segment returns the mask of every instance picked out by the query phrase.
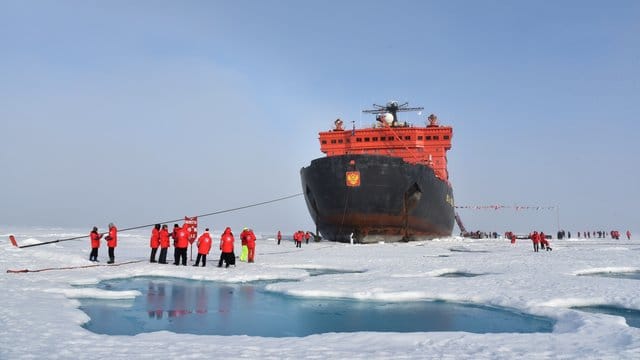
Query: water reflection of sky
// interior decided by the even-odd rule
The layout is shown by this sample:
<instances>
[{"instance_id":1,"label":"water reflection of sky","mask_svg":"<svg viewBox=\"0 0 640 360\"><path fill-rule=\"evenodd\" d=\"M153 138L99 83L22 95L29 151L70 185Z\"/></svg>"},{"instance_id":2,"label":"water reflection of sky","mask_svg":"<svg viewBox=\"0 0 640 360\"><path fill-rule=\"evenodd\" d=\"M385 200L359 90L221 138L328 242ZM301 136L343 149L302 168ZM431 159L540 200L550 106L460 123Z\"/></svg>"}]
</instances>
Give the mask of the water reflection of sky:
<instances>
[{"instance_id":1,"label":"water reflection of sky","mask_svg":"<svg viewBox=\"0 0 640 360\"><path fill-rule=\"evenodd\" d=\"M87 299L81 301L81 307L92 319L84 326L95 333L115 335L127 335L164 330L180 333L264 336L269 337L302 336L318 333L368 331L412 332L437 331L464 331L477 333L498 332L551 332L553 324L550 320L493 308L441 302L410 302L394 303L359 301L339 299L311 299L294 297L264 291L264 283L231 284L168 278L134 278L102 282L99 287L121 290L140 290L144 295L126 302L109 300Z\"/></svg>"}]
</instances>

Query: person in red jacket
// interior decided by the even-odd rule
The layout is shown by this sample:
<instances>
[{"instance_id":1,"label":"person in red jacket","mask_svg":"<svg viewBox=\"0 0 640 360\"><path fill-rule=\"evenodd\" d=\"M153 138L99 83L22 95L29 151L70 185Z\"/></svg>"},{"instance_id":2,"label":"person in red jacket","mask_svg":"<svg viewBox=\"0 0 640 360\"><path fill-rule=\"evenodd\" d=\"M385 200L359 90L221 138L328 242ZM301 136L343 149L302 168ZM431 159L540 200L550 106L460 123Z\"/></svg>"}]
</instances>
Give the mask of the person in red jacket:
<instances>
[{"instance_id":1,"label":"person in red jacket","mask_svg":"<svg viewBox=\"0 0 640 360\"><path fill-rule=\"evenodd\" d=\"M167 264L167 259L166 261L168 248L170 245L170 239L169 241L170 236L168 230L168 226L165 224L163 224L161 229L159 232L159 244L161 249L158 262L161 264Z\"/></svg>"},{"instance_id":2,"label":"person in red jacket","mask_svg":"<svg viewBox=\"0 0 640 360\"><path fill-rule=\"evenodd\" d=\"M304 232L300 230L299 230L294 234L294 238L295 244L297 248L301 248L302 241L304 237Z\"/></svg>"},{"instance_id":3,"label":"person in red jacket","mask_svg":"<svg viewBox=\"0 0 640 360\"><path fill-rule=\"evenodd\" d=\"M281 232L282 231L278 230L277 237L277 243L279 246L282 238Z\"/></svg>"},{"instance_id":4,"label":"person in red jacket","mask_svg":"<svg viewBox=\"0 0 640 360\"><path fill-rule=\"evenodd\" d=\"M155 224L154 228L152 230L150 241L151 253L150 258L150 262L152 263L156 263L155 256L156 258L156 253L159 246L159 233L161 228L160 224Z\"/></svg>"},{"instance_id":5,"label":"person in red jacket","mask_svg":"<svg viewBox=\"0 0 640 360\"><path fill-rule=\"evenodd\" d=\"M109 231L109 236L108 234L105 238L107 241L109 260L106 264L113 264L115 260L115 255L114 253L117 246L117 230L116 226L112 223L109 223L108 227Z\"/></svg>"},{"instance_id":6,"label":"person in red jacket","mask_svg":"<svg viewBox=\"0 0 640 360\"><path fill-rule=\"evenodd\" d=\"M241 247L240 261L247 261L248 257L247 237L249 233L249 229L245 227L241 233L240 235L241 243L242 249Z\"/></svg>"},{"instance_id":7,"label":"person in red jacket","mask_svg":"<svg viewBox=\"0 0 640 360\"><path fill-rule=\"evenodd\" d=\"M197 241L198 253L196 261L193 266L199 266L200 259L202 259L202 267L206 267L206 258L211 249L212 240L209 232L209 228L206 228L204 233L199 237Z\"/></svg>"},{"instance_id":8,"label":"person in red jacket","mask_svg":"<svg viewBox=\"0 0 640 360\"><path fill-rule=\"evenodd\" d=\"M310 233L308 231L304 233L306 234L304 236L305 240L305 243L308 244L309 242L310 237Z\"/></svg>"},{"instance_id":9,"label":"person in red jacket","mask_svg":"<svg viewBox=\"0 0 640 360\"><path fill-rule=\"evenodd\" d=\"M174 227L171 233L171 238L173 239L174 253L174 263L172 264L176 265L178 264L179 254L179 250L177 246L178 231L180 228L178 224L174 224Z\"/></svg>"},{"instance_id":10,"label":"person in red jacket","mask_svg":"<svg viewBox=\"0 0 640 360\"><path fill-rule=\"evenodd\" d=\"M234 242L234 238L230 228L228 226L221 236L220 246L221 254L219 262L217 267L222 267L223 260L226 264L227 269L231 265L235 265Z\"/></svg>"},{"instance_id":11,"label":"person in red jacket","mask_svg":"<svg viewBox=\"0 0 640 360\"><path fill-rule=\"evenodd\" d=\"M629 241L631 238L631 234L630 230L627 230L626 233L626 235Z\"/></svg>"},{"instance_id":12,"label":"person in red jacket","mask_svg":"<svg viewBox=\"0 0 640 360\"><path fill-rule=\"evenodd\" d=\"M538 252L540 239L539 235L537 231L534 231L533 234L530 235L530 239L532 240L533 244L534 252Z\"/></svg>"},{"instance_id":13,"label":"person in red jacket","mask_svg":"<svg viewBox=\"0 0 640 360\"><path fill-rule=\"evenodd\" d=\"M254 262L255 253L256 241L256 237L252 229L249 229L246 237L248 250L248 260L249 264Z\"/></svg>"},{"instance_id":14,"label":"person in red jacket","mask_svg":"<svg viewBox=\"0 0 640 360\"><path fill-rule=\"evenodd\" d=\"M177 256L174 265L180 265L180 263L185 267L187 263L187 250L189 245L187 224L184 224L183 227L179 227L176 232L176 239L175 243Z\"/></svg>"},{"instance_id":15,"label":"person in red jacket","mask_svg":"<svg viewBox=\"0 0 640 360\"><path fill-rule=\"evenodd\" d=\"M100 246L100 239L101 239L103 235L98 233L98 228L94 226L91 232L90 231L91 247L91 251L89 260L94 262L98 262L97 258L98 254L98 250Z\"/></svg>"}]
</instances>

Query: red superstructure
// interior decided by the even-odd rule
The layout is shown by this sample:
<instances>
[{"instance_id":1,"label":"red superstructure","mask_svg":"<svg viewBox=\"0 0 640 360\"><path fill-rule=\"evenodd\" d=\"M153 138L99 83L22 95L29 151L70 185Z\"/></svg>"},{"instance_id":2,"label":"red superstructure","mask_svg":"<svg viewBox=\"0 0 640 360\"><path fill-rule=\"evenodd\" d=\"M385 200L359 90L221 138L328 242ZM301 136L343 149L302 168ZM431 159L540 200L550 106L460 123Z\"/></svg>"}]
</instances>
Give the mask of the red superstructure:
<instances>
[{"instance_id":1,"label":"red superstructure","mask_svg":"<svg viewBox=\"0 0 640 360\"><path fill-rule=\"evenodd\" d=\"M439 125L436 116L432 114L428 118L429 123L425 126L415 126L397 123L395 111L407 111L400 105L389 103L384 109L392 111L386 113L380 112L375 126L371 128L345 130L341 119L336 119L334 130L319 133L321 149L328 157L352 154L380 155L401 158L408 163L425 165L433 168L437 177L448 182L447 159L446 152L451 149L452 127ZM371 110L365 112L374 112L379 110Z\"/></svg>"}]
</instances>

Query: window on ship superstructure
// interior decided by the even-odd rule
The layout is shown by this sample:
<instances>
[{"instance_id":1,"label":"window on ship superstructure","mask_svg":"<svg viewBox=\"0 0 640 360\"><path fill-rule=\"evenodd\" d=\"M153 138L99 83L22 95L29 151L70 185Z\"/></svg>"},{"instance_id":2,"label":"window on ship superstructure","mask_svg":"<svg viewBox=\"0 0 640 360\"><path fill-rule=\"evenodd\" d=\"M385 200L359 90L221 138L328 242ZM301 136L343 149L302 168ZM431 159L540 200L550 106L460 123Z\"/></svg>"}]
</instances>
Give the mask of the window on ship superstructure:
<instances>
[{"instance_id":1,"label":"window on ship superstructure","mask_svg":"<svg viewBox=\"0 0 640 360\"><path fill-rule=\"evenodd\" d=\"M386 141L386 137L382 136L384 137L380 137L380 141Z\"/></svg>"},{"instance_id":2,"label":"window on ship superstructure","mask_svg":"<svg viewBox=\"0 0 640 360\"><path fill-rule=\"evenodd\" d=\"M423 136L418 136L418 140L421 141L419 140L423 140Z\"/></svg>"},{"instance_id":3,"label":"window on ship superstructure","mask_svg":"<svg viewBox=\"0 0 640 360\"><path fill-rule=\"evenodd\" d=\"M323 144L327 144L327 141L326 140L322 140L321 143Z\"/></svg>"},{"instance_id":4,"label":"window on ship superstructure","mask_svg":"<svg viewBox=\"0 0 640 360\"><path fill-rule=\"evenodd\" d=\"M373 141L378 141L378 138L377 137L373 137L372 140Z\"/></svg>"},{"instance_id":5,"label":"window on ship superstructure","mask_svg":"<svg viewBox=\"0 0 640 360\"><path fill-rule=\"evenodd\" d=\"M426 136L426 140L430 140L433 138L430 136Z\"/></svg>"},{"instance_id":6,"label":"window on ship superstructure","mask_svg":"<svg viewBox=\"0 0 640 360\"><path fill-rule=\"evenodd\" d=\"M369 137L365 137L364 140L365 142L369 142L370 140L370 138Z\"/></svg>"},{"instance_id":7,"label":"window on ship superstructure","mask_svg":"<svg viewBox=\"0 0 640 360\"><path fill-rule=\"evenodd\" d=\"M433 136L434 141L435 140L439 140L439 136Z\"/></svg>"},{"instance_id":8,"label":"window on ship superstructure","mask_svg":"<svg viewBox=\"0 0 640 360\"><path fill-rule=\"evenodd\" d=\"M334 139L332 139L331 142L331 144L336 144L336 140Z\"/></svg>"},{"instance_id":9,"label":"window on ship superstructure","mask_svg":"<svg viewBox=\"0 0 640 360\"><path fill-rule=\"evenodd\" d=\"M445 135L444 138L446 140L448 140L450 137L447 135Z\"/></svg>"},{"instance_id":10,"label":"window on ship superstructure","mask_svg":"<svg viewBox=\"0 0 640 360\"><path fill-rule=\"evenodd\" d=\"M356 142L362 142L362 138L356 138Z\"/></svg>"},{"instance_id":11,"label":"window on ship superstructure","mask_svg":"<svg viewBox=\"0 0 640 360\"><path fill-rule=\"evenodd\" d=\"M340 139L339 138L338 143L342 144L344 142L342 141L344 140Z\"/></svg>"},{"instance_id":12,"label":"window on ship superstructure","mask_svg":"<svg viewBox=\"0 0 640 360\"><path fill-rule=\"evenodd\" d=\"M411 140L411 137L409 136L405 136L405 138L403 139L407 140Z\"/></svg>"}]
</instances>

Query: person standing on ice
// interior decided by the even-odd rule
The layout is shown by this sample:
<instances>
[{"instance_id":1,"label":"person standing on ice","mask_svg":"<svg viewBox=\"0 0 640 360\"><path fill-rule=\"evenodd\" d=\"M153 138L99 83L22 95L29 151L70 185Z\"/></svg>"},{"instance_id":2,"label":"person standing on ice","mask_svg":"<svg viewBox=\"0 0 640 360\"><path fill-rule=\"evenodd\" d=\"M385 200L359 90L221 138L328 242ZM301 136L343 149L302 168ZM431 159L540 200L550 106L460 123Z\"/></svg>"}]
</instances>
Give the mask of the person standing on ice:
<instances>
[{"instance_id":1,"label":"person standing on ice","mask_svg":"<svg viewBox=\"0 0 640 360\"><path fill-rule=\"evenodd\" d=\"M277 243L279 246L282 238L281 232L282 231L278 230L277 235Z\"/></svg>"},{"instance_id":2,"label":"person standing on ice","mask_svg":"<svg viewBox=\"0 0 640 360\"><path fill-rule=\"evenodd\" d=\"M176 241L176 250L177 254L176 261L173 265L180 265L180 262L183 266L187 266L187 251L189 244L188 235L187 224L184 224L183 227L179 228L176 233L177 238Z\"/></svg>"},{"instance_id":3,"label":"person standing on ice","mask_svg":"<svg viewBox=\"0 0 640 360\"><path fill-rule=\"evenodd\" d=\"M309 243L310 235L309 231L307 231L304 236L305 240L306 245L307 244Z\"/></svg>"},{"instance_id":4,"label":"person standing on ice","mask_svg":"<svg viewBox=\"0 0 640 360\"><path fill-rule=\"evenodd\" d=\"M159 232L159 243L161 250L160 249L159 261L157 261L161 264L167 264L167 260L166 260L168 248L170 246L170 242L169 238L170 236L168 230L168 226L165 224L163 224L161 229Z\"/></svg>"},{"instance_id":5,"label":"person standing on ice","mask_svg":"<svg viewBox=\"0 0 640 360\"><path fill-rule=\"evenodd\" d=\"M223 260L226 264L227 269L231 265L235 265L234 242L234 238L232 233L230 227L227 227L221 236L220 244L220 248L221 252L220 259L217 267L222 267Z\"/></svg>"},{"instance_id":6,"label":"person standing on ice","mask_svg":"<svg viewBox=\"0 0 640 360\"><path fill-rule=\"evenodd\" d=\"M109 231L109 236L108 234L105 238L107 241L109 260L106 264L113 264L115 261L115 249L117 246L117 230L116 226L112 223L109 223L108 227Z\"/></svg>"},{"instance_id":7,"label":"person standing on ice","mask_svg":"<svg viewBox=\"0 0 640 360\"><path fill-rule=\"evenodd\" d=\"M629 241L631 238L631 234L630 230L627 230L626 233L626 235Z\"/></svg>"},{"instance_id":8,"label":"person standing on ice","mask_svg":"<svg viewBox=\"0 0 640 360\"><path fill-rule=\"evenodd\" d=\"M156 253L159 246L159 233L161 228L160 224L155 224L154 228L152 230L150 241L151 252L150 259L150 263L156 263L155 256L156 258Z\"/></svg>"},{"instance_id":9,"label":"person standing on ice","mask_svg":"<svg viewBox=\"0 0 640 360\"><path fill-rule=\"evenodd\" d=\"M248 260L249 264L254 262L255 253L256 241L256 237L252 229L249 229L246 238L247 242L248 254Z\"/></svg>"},{"instance_id":10,"label":"person standing on ice","mask_svg":"<svg viewBox=\"0 0 640 360\"><path fill-rule=\"evenodd\" d=\"M200 259L202 259L202 267L206 267L206 258L211 249L212 240L209 232L209 228L206 228L204 233L199 237L197 241L198 253L196 261L193 266L199 266Z\"/></svg>"},{"instance_id":11,"label":"person standing on ice","mask_svg":"<svg viewBox=\"0 0 640 360\"><path fill-rule=\"evenodd\" d=\"M533 244L534 252L538 252L539 247L539 243L540 239L539 235L537 231L534 231L533 234L530 235L530 239L532 240Z\"/></svg>"},{"instance_id":12,"label":"person standing on ice","mask_svg":"<svg viewBox=\"0 0 640 360\"><path fill-rule=\"evenodd\" d=\"M177 246L178 236L178 232L180 228L178 224L174 224L174 227L172 231L171 236L173 240L174 252L174 263L172 264L176 265L178 264L179 256L179 250Z\"/></svg>"},{"instance_id":13,"label":"person standing on ice","mask_svg":"<svg viewBox=\"0 0 640 360\"><path fill-rule=\"evenodd\" d=\"M101 239L103 235L98 233L98 229L95 225L90 233L91 245L91 251L89 260L94 262L98 262L97 258L98 254L98 250L100 246L100 239Z\"/></svg>"},{"instance_id":14,"label":"person standing on ice","mask_svg":"<svg viewBox=\"0 0 640 360\"><path fill-rule=\"evenodd\" d=\"M240 261L244 261L246 262L248 258L248 253L247 238L249 231L248 227L244 227L243 230L240 235L241 243L241 250Z\"/></svg>"}]
</instances>

